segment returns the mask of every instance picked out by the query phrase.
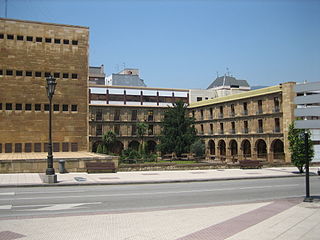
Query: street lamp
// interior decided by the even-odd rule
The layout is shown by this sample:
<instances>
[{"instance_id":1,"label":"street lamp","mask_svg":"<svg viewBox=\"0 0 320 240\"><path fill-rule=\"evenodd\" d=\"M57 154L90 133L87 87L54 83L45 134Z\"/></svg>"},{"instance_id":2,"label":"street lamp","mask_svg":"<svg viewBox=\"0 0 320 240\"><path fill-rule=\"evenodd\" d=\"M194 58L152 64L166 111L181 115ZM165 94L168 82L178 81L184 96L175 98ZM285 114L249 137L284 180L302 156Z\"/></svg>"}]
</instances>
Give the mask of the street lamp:
<instances>
[{"instance_id":1,"label":"street lamp","mask_svg":"<svg viewBox=\"0 0 320 240\"><path fill-rule=\"evenodd\" d=\"M56 84L56 79L49 75L46 79L47 83L46 90L47 90L47 94L49 101L49 132L48 147L48 151L47 162L48 166L46 170L45 181L47 183L56 183L57 181L57 176L53 167L53 163L52 146L52 100L55 90Z\"/></svg>"}]
</instances>

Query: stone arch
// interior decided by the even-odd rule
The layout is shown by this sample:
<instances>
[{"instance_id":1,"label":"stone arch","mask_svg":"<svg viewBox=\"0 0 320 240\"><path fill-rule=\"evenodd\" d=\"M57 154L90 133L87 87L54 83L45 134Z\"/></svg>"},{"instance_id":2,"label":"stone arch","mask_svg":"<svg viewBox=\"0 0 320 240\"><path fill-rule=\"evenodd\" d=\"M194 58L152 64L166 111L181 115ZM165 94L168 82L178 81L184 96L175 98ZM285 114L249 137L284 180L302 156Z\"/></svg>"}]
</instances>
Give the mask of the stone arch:
<instances>
[{"instance_id":1,"label":"stone arch","mask_svg":"<svg viewBox=\"0 0 320 240\"><path fill-rule=\"evenodd\" d=\"M208 143L209 154L211 155L215 155L215 142L213 140L209 140Z\"/></svg>"},{"instance_id":2,"label":"stone arch","mask_svg":"<svg viewBox=\"0 0 320 240\"><path fill-rule=\"evenodd\" d=\"M92 152L96 152L99 144L101 144L102 146L103 142L104 141L98 140L94 142L93 141L92 148Z\"/></svg>"},{"instance_id":3,"label":"stone arch","mask_svg":"<svg viewBox=\"0 0 320 240\"><path fill-rule=\"evenodd\" d=\"M149 140L148 142L147 140L146 151L149 153L154 153L156 152L156 148L157 144L155 141L151 140Z\"/></svg>"},{"instance_id":4,"label":"stone arch","mask_svg":"<svg viewBox=\"0 0 320 240\"><path fill-rule=\"evenodd\" d=\"M122 153L124 146L122 142L121 141L117 141L113 144L112 149L112 153L119 155Z\"/></svg>"},{"instance_id":5,"label":"stone arch","mask_svg":"<svg viewBox=\"0 0 320 240\"><path fill-rule=\"evenodd\" d=\"M273 153L273 158L276 159L284 159L284 145L283 141L279 139L275 139L271 144L271 150Z\"/></svg>"},{"instance_id":6,"label":"stone arch","mask_svg":"<svg viewBox=\"0 0 320 240\"><path fill-rule=\"evenodd\" d=\"M257 154L257 157L260 158L267 158L267 146L266 142L262 139L258 139L256 142L255 146Z\"/></svg>"},{"instance_id":7,"label":"stone arch","mask_svg":"<svg viewBox=\"0 0 320 240\"><path fill-rule=\"evenodd\" d=\"M131 149L138 151L139 149L140 143L138 141L134 140L132 141L128 144L128 148Z\"/></svg>"},{"instance_id":8,"label":"stone arch","mask_svg":"<svg viewBox=\"0 0 320 240\"><path fill-rule=\"evenodd\" d=\"M238 154L238 146L237 141L233 139L233 141L232 139L229 143L230 152L231 156L237 156Z\"/></svg>"},{"instance_id":9,"label":"stone arch","mask_svg":"<svg viewBox=\"0 0 320 240\"><path fill-rule=\"evenodd\" d=\"M226 145L224 140L219 140L218 145L219 151L219 155L222 156L226 156Z\"/></svg>"},{"instance_id":10,"label":"stone arch","mask_svg":"<svg viewBox=\"0 0 320 240\"><path fill-rule=\"evenodd\" d=\"M248 157L249 159L251 156L251 144L249 140L247 139L246 139L242 141L241 146L243 157L246 158Z\"/></svg>"}]
</instances>

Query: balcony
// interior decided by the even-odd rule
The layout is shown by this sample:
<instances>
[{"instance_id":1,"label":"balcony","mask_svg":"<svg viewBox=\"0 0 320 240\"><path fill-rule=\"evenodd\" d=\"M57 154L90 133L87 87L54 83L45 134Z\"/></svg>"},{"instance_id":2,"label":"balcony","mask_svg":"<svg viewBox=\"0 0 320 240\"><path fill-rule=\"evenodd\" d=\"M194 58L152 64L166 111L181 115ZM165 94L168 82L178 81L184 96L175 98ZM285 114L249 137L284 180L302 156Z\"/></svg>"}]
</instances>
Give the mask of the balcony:
<instances>
[{"instance_id":1,"label":"balcony","mask_svg":"<svg viewBox=\"0 0 320 240\"><path fill-rule=\"evenodd\" d=\"M248 134L249 133L249 129L248 128L244 128L243 131L244 134Z\"/></svg>"},{"instance_id":2,"label":"balcony","mask_svg":"<svg viewBox=\"0 0 320 240\"><path fill-rule=\"evenodd\" d=\"M274 112L272 113L276 113L280 112L280 108L281 107L277 106L275 107L274 107L272 111Z\"/></svg>"},{"instance_id":3,"label":"balcony","mask_svg":"<svg viewBox=\"0 0 320 240\"><path fill-rule=\"evenodd\" d=\"M280 133L280 127L275 127L273 131L275 133Z\"/></svg>"},{"instance_id":4,"label":"balcony","mask_svg":"<svg viewBox=\"0 0 320 240\"><path fill-rule=\"evenodd\" d=\"M257 115L262 114L263 114L263 110L262 109L258 109L256 113Z\"/></svg>"},{"instance_id":5,"label":"balcony","mask_svg":"<svg viewBox=\"0 0 320 240\"><path fill-rule=\"evenodd\" d=\"M231 129L230 132L230 134L236 134L236 130L235 129Z\"/></svg>"},{"instance_id":6,"label":"balcony","mask_svg":"<svg viewBox=\"0 0 320 240\"><path fill-rule=\"evenodd\" d=\"M257 133L263 133L263 127L262 129L261 127L257 129Z\"/></svg>"},{"instance_id":7,"label":"balcony","mask_svg":"<svg viewBox=\"0 0 320 240\"><path fill-rule=\"evenodd\" d=\"M235 112L230 112L229 117L235 117Z\"/></svg>"},{"instance_id":8,"label":"balcony","mask_svg":"<svg viewBox=\"0 0 320 240\"><path fill-rule=\"evenodd\" d=\"M219 133L220 134L224 134L224 130L219 130L218 134Z\"/></svg>"},{"instance_id":9,"label":"balcony","mask_svg":"<svg viewBox=\"0 0 320 240\"><path fill-rule=\"evenodd\" d=\"M223 113L219 113L218 118L221 119L225 116L224 115Z\"/></svg>"},{"instance_id":10,"label":"balcony","mask_svg":"<svg viewBox=\"0 0 320 240\"><path fill-rule=\"evenodd\" d=\"M248 115L248 110L243 110L242 113L242 115L246 115L244 116Z\"/></svg>"}]
</instances>

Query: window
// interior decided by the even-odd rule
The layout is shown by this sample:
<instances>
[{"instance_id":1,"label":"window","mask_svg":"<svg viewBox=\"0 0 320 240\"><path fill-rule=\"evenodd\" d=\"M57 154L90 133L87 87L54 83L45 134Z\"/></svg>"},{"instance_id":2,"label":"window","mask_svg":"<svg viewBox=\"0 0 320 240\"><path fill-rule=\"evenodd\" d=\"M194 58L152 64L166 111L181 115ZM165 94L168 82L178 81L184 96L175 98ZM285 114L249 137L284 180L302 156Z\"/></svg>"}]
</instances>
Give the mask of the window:
<instances>
[{"instance_id":1,"label":"window","mask_svg":"<svg viewBox=\"0 0 320 240\"><path fill-rule=\"evenodd\" d=\"M248 127L248 121L244 121L244 131L242 132L247 133L249 132Z\"/></svg>"},{"instance_id":2,"label":"window","mask_svg":"<svg viewBox=\"0 0 320 240\"><path fill-rule=\"evenodd\" d=\"M278 97L275 97L274 100L274 112L279 112L280 110L280 101Z\"/></svg>"},{"instance_id":3,"label":"window","mask_svg":"<svg viewBox=\"0 0 320 240\"><path fill-rule=\"evenodd\" d=\"M213 124L210 124L210 134L213 134Z\"/></svg>"},{"instance_id":4,"label":"window","mask_svg":"<svg viewBox=\"0 0 320 240\"><path fill-rule=\"evenodd\" d=\"M49 72L45 72L45 76L46 78L50 76L52 74Z\"/></svg>"},{"instance_id":5,"label":"window","mask_svg":"<svg viewBox=\"0 0 320 240\"><path fill-rule=\"evenodd\" d=\"M16 103L16 107L15 110L22 110L22 104L20 103Z\"/></svg>"},{"instance_id":6,"label":"window","mask_svg":"<svg viewBox=\"0 0 320 240\"><path fill-rule=\"evenodd\" d=\"M31 111L32 109L32 104L25 104L25 110L27 111Z\"/></svg>"},{"instance_id":7,"label":"window","mask_svg":"<svg viewBox=\"0 0 320 240\"><path fill-rule=\"evenodd\" d=\"M54 43L56 44L60 44L61 42L61 40L59 39L54 39Z\"/></svg>"},{"instance_id":8,"label":"window","mask_svg":"<svg viewBox=\"0 0 320 240\"><path fill-rule=\"evenodd\" d=\"M41 75L41 72L35 72L35 77L41 77L42 73Z\"/></svg>"},{"instance_id":9,"label":"window","mask_svg":"<svg viewBox=\"0 0 320 240\"><path fill-rule=\"evenodd\" d=\"M7 39L12 40L14 40L14 35L10 34L8 34L7 37Z\"/></svg>"},{"instance_id":10,"label":"window","mask_svg":"<svg viewBox=\"0 0 320 240\"><path fill-rule=\"evenodd\" d=\"M56 72L54 74L54 78L60 78L60 73Z\"/></svg>"},{"instance_id":11,"label":"window","mask_svg":"<svg viewBox=\"0 0 320 240\"><path fill-rule=\"evenodd\" d=\"M3 74L3 70L1 68L0 72L0 76L4 75Z\"/></svg>"},{"instance_id":12,"label":"window","mask_svg":"<svg viewBox=\"0 0 320 240\"><path fill-rule=\"evenodd\" d=\"M200 134L204 134L204 128L203 124L200 125L201 131L200 129Z\"/></svg>"},{"instance_id":13,"label":"window","mask_svg":"<svg viewBox=\"0 0 320 240\"><path fill-rule=\"evenodd\" d=\"M65 39L63 40L63 44L69 44L69 40Z\"/></svg>"},{"instance_id":14,"label":"window","mask_svg":"<svg viewBox=\"0 0 320 240\"><path fill-rule=\"evenodd\" d=\"M76 40L72 40L72 45L78 45L78 41Z\"/></svg>"},{"instance_id":15,"label":"window","mask_svg":"<svg viewBox=\"0 0 320 240\"><path fill-rule=\"evenodd\" d=\"M12 153L12 144L10 143L5 143L5 153Z\"/></svg>"},{"instance_id":16,"label":"window","mask_svg":"<svg viewBox=\"0 0 320 240\"><path fill-rule=\"evenodd\" d=\"M223 123L220 123L220 134L223 134L224 132L224 127Z\"/></svg>"},{"instance_id":17,"label":"window","mask_svg":"<svg viewBox=\"0 0 320 240\"><path fill-rule=\"evenodd\" d=\"M78 77L78 75L74 73L72 75L72 79L77 79Z\"/></svg>"},{"instance_id":18,"label":"window","mask_svg":"<svg viewBox=\"0 0 320 240\"><path fill-rule=\"evenodd\" d=\"M235 116L235 111L234 104L231 104L230 109L230 116L233 117Z\"/></svg>"},{"instance_id":19,"label":"window","mask_svg":"<svg viewBox=\"0 0 320 240\"><path fill-rule=\"evenodd\" d=\"M153 110L149 110L147 114L148 114L148 116L147 120L149 121L153 121L154 119L153 114L154 116L154 114Z\"/></svg>"},{"instance_id":20,"label":"window","mask_svg":"<svg viewBox=\"0 0 320 240\"><path fill-rule=\"evenodd\" d=\"M2 144L0 142L0 153L2 153Z\"/></svg>"},{"instance_id":21,"label":"window","mask_svg":"<svg viewBox=\"0 0 320 240\"><path fill-rule=\"evenodd\" d=\"M137 128L136 124L133 124L131 128L131 135L134 136L137 134Z\"/></svg>"},{"instance_id":22,"label":"window","mask_svg":"<svg viewBox=\"0 0 320 240\"><path fill-rule=\"evenodd\" d=\"M101 121L102 119L102 111L100 108L98 111L97 109L96 115L96 119L97 121Z\"/></svg>"},{"instance_id":23,"label":"window","mask_svg":"<svg viewBox=\"0 0 320 240\"><path fill-rule=\"evenodd\" d=\"M46 152L48 152L48 143L44 143L43 145L44 149L43 151Z\"/></svg>"},{"instance_id":24,"label":"window","mask_svg":"<svg viewBox=\"0 0 320 240\"><path fill-rule=\"evenodd\" d=\"M204 118L204 113L202 109L200 111L200 120L203 120Z\"/></svg>"},{"instance_id":25,"label":"window","mask_svg":"<svg viewBox=\"0 0 320 240\"><path fill-rule=\"evenodd\" d=\"M148 129L148 135L154 135L154 126L151 124L149 124Z\"/></svg>"},{"instance_id":26,"label":"window","mask_svg":"<svg viewBox=\"0 0 320 240\"><path fill-rule=\"evenodd\" d=\"M213 110L214 109L210 108L210 119L213 119Z\"/></svg>"},{"instance_id":27,"label":"window","mask_svg":"<svg viewBox=\"0 0 320 240\"><path fill-rule=\"evenodd\" d=\"M17 153L21 153L22 151L22 144L20 143L15 143L15 152Z\"/></svg>"},{"instance_id":28,"label":"window","mask_svg":"<svg viewBox=\"0 0 320 240\"><path fill-rule=\"evenodd\" d=\"M71 143L71 151L73 152L77 152L78 150L78 143Z\"/></svg>"},{"instance_id":29,"label":"window","mask_svg":"<svg viewBox=\"0 0 320 240\"><path fill-rule=\"evenodd\" d=\"M32 76L32 71L26 71L26 76Z\"/></svg>"},{"instance_id":30,"label":"window","mask_svg":"<svg viewBox=\"0 0 320 240\"><path fill-rule=\"evenodd\" d=\"M65 142L63 143L62 144L62 152L68 152L69 150L69 143Z\"/></svg>"},{"instance_id":31,"label":"window","mask_svg":"<svg viewBox=\"0 0 320 240\"><path fill-rule=\"evenodd\" d=\"M41 104L35 104L35 111L41 111Z\"/></svg>"},{"instance_id":32,"label":"window","mask_svg":"<svg viewBox=\"0 0 320 240\"><path fill-rule=\"evenodd\" d=\"M195 111L192 111L192 117L195 118Z\"/></svg>"},{"instance_id":33,"label":"window","mask_svg":"<svg viewBox=\"0 0 320 240\"><path fill-rule=\"evenodd\" d=\"M2 33L0 33L0 39L3 39L4 38L4 34Z\"/></svg>"},{"instance_id":34,"label":"window","mask_svg":"<svg viewBox=\"0 0 320 240\"><path fill-rule=\"evenodd\" d=\"M17 70L16 72L16 76L22 76L23 74L24 73L20 70Z\"/></svg>"},{"instance_id":35,"label":"window","mask_svg":"<svg viewBox=\"0 0 320 240\"><path fill-rule=\"evenodd\" d=\"M63 104L62 109L62 111L66 112L70 109L68 109L68 105L67 104Z\"/></svg>"},{"instance_id":36,"label":"window","mask_svg":"<svg viewBox=\"0 0 320 240\"><path fill-rule=\"evenodd\" d=\"M263 121L264 120L260 119L258 121L258 131L256 132L260 133L263 133Z\"/></svg>"},{"instance_id":37,"label":"window","mask_svg":"<svg viewBox=\"0 0 320 240\"><path fill-rule=\"evenodd\" d=\"M258 100L258 109L257 114L262 114L263 113L262 104L263 104L262 100Z\"/></svg>"},{"instance_id":38,"label":"window","mask_svg":"<svg viewBox=\"0 0 320 240\"><path fill-rule=\"evenodd\" d=\"M6 70L6 75L11 76L13 75L13 71L11 70Z\"/></svg>"},{"instance_id":39,"label":"window","mask_svg":"<svg viewBox=\"0 0 320 240\"><path fill-rule=\"evenodd\" d=\"M49 111L49 104L45 104L44 107L44 111Z\"/></svg>"},{"instance_id":40,"label":"window","mask_svg":"<svg viewBox=\"0 0 320 240\"><path fill-rule=\"evenodd\" d=\"M41 143L34 143L34 152L41 152Z\"/></svg>"},{"instance_id":41,"label":"window","mask_svg":"<svg viewBox=\"0 0 320 240\"><path fill-rule=\"evenodd\" d=\"M137 119L137 110L132 110L131 115L131 119L132 121L136 121Z\"/></svg>"},{"instance_id":42,"label":"window","mask_svg":"<svg viewBox=\"0 0 320 240\"><path fill-rule=\"evenodd\" d=\"M243 105L243 115L248 115L248 113L247 102L244 102Z\"/></svg>"},{"instance_id":43,"label":"window","mask_svg":"<svg viewBox=\"0 0 320 240\"><path fill-rule=\"evenodd\" d=\"M32 144L30 143L25 143L25 152L32 152Z\"/></svg>"},{"instance_id":44,"label":"window","mask_svg":"<svg viewBox=\"0 0 320 240\"><path fill-rule=\"evenodd\" d=\"M223 118L223 106L220 106L219 109L219 118Z\"/></svg>"},{"instance_id":45,"label":"window","mask_svg":"<svg viewBox=\"0 0 320 240\"><path fill-rule=\"evenodd\" d=\"M115 125L114 127L114 131L116 135L120 135L120 125Z\"/></svg>"},{"instance_id":46,"label":"window","mask_svg":"<svg viewBox=\"0 0 320 240\"><path fill-rule=\"evenodd\" d=\"M53 107L54 112L55 111L59 111L59 104L54 104Z\"/></svg>"},{"instance_id":47,"label":"window","mask_svg":"<svg viewBox=\"0 0 320 240\"><path fill-rule=\"evenodd\" d=\"M0 110L2 110L2 103L0 103Z\"/></svg>"},{"instance_id":48,"label":"window","mask_svg":"<svg viewBox=\"0 0 320 240\"><path fill-rule=\"evenodd\" d=\"M50 38L45 38L45 42L47 43L51 43L52 41L52 39Z\"/></svg>"},{"instance_id":49,"label":"window","mask_svg":"<svg viewBox=\"0 0 320 240\"><path fill-rule=\"evenodd\" d=\"M197 102L200 101L202 101L202 97L197 97Z\"/></svg>"},{"instance_id":50,"label":"window","mask_svg":"<svg viewBox=\"0 0 320 240\"><path fill-rule=\"evenodd\" d=\"M96 127L96 136L101 136L102 134L102 124L97 124Z\"/></svg>"},{"instance_id":51,"label":"window","mask_svg":"<svg viewBox=\"0 0 320 240\"><path fill-rule=\"evenodd\" d=\"M114 113L114 120L116 121L120 120L120 110L118 109L116 109Z\"/></svg>"},{"instance_id":52,"label":"window","mask_svg":"<svg viewBox=\"0 0 320 240\"><path fill-rule=\"evenodd\" d=\"M17 40L22 41L24 40L24 37L22 35L18 35L17 38Z\"/></svg>"},{"instance_id":53,"label":"window","mask_svg":"<svg viewBox=\"0 0 320 240\"><path fill-rule=\"evenodd\" d=\"M77 105L71 105L71 111L74 112L79 111L77 109Z\"/></svg>"},{"instance_id":54,"label":"window","mask_svg":"<svg viewBox=\"0 0 320 240\"><path fill-rule=\"evenodd\" d=\"M69 78L69 74L67 73L63 73L63 78Z\"/></svg>"},{"instance_id":55,"label":"window","mask_svg":"<svg viewBox=\"0 0 320 240\"><path fill-rule=\"evenodd\" d=\"M12 103L6 103L6 110L12 110Z\"/></svg>"},{"instance_id":56,"label":"window","mask_svg":"<svg viewBox=\"0 0 320 240\"><path fill-rule=\"evenodd\" d=\"M234 134L235 134L236 130L235 129L235 122L231 122L231 133Z\"/></svg>"},{"instance_id":57,"label":"window","mask_svg":"<svg viewBox=\"0 0 320 240\"><path fill-rule=\"evenodd\" d=\"M31 36L27 36L27 41L33 41L33 37Z\"/></svg>"},{"instance_id":58,"label":"window","mask_svg":"<svg viewBox=\"0 0 320 240\"><path fill-rule=\"evenodd\" d=\"M60 152L60 144L55 142L54 144L53 142L53 152Z\"/></svg>"},{"instance_id":59,"label":"window","mask_svg":"<svg viewBox=\"0 0 320 240\"><path fill-rule=\"evenodd\" d=\"M274 120L275 124L275 127L274 132L280 132L280 119L279 118L275 118Z\"/></svg>"},{"instance_id":60,"label":"window","mask_svg":"<svg viewBox=\"0 0 320 240\"><path fill-rule=\"evenodd\" d=\"M36 42L42 42L42 37L36 37Z\"/></svg>"}]
</instances>

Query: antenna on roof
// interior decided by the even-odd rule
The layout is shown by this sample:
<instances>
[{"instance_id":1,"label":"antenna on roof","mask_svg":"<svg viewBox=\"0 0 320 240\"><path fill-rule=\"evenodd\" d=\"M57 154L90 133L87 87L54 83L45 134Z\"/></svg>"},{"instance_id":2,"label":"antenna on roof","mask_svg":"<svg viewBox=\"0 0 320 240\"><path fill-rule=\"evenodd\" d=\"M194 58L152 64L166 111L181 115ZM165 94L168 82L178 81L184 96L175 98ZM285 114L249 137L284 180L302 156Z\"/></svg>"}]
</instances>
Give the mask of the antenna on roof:
<instances>
[{"instance_id":1,"label":"antenna on roof","mask_svg":"<svg viewBox=\"0 0 320 240\"><path fill-rule=\"evenodd\" d=\"M217 70L216 75L217 73L217 79L219 76L219 72Z\"/></svg>"},{"instance_id":2,"label":"antenna on roof","mask_svg":"<svg viewBox=\"0 0 320 240\"><path fill-rule=\"evenodd\" d=\"M227 72L227 76L230 76L229 68L228 67L226 68Z\"/></svg>"}]
</instances>

